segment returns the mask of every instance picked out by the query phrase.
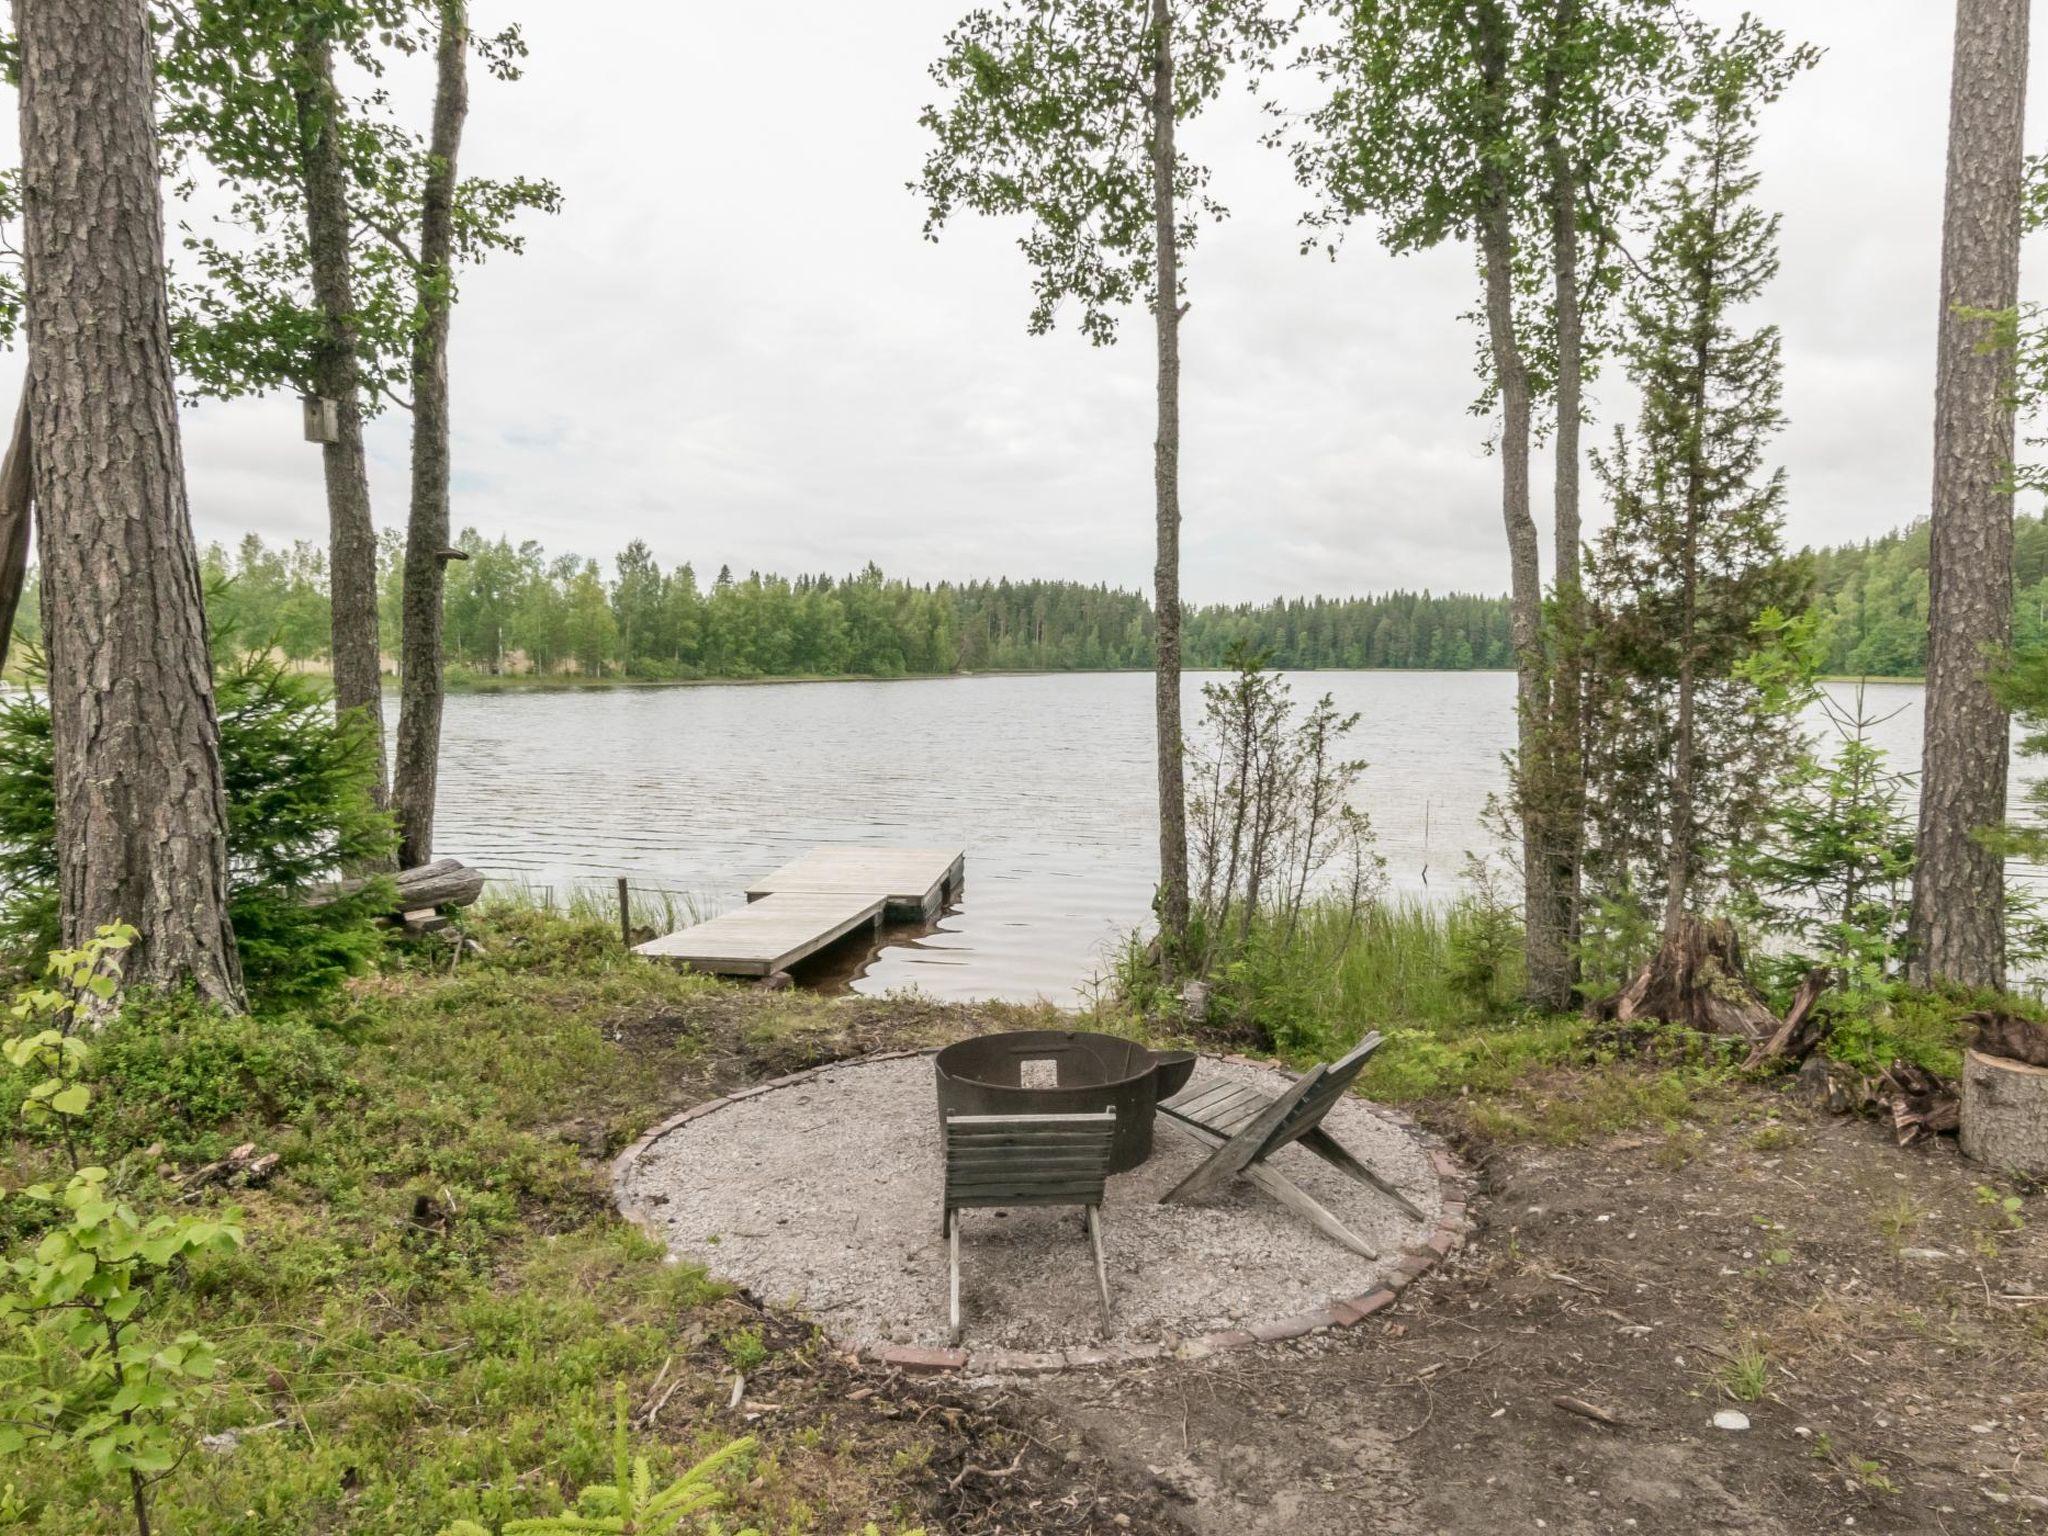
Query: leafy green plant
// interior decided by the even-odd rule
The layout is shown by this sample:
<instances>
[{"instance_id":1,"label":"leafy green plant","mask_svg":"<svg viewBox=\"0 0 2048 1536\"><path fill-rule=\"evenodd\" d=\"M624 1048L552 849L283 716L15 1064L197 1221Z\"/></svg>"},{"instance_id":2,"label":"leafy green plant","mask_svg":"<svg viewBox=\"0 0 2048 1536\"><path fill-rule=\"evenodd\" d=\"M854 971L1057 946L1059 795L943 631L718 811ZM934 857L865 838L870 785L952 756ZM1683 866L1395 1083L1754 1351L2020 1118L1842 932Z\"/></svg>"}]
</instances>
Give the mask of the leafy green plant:
<instances>
[{"instance_id":1,"label":"leafy green plant","mask_svg":"<svg viewBox=\"0 0 2048 1536\"><path fill-rule=\"evenodd\" d=\"M1979 1205L1990 1210L2000 1225L2010 1231L2024 1230L2026 1223L2023 1215L2024 1201L2019 1195L2003 1194L1988 1185L1978 1185L1975 1189L1975 1196Z\"/></svg>"},{"instance_id":2,"label":"leafy green plant","mask_svg":"<svg viewBox=\"0 0 2048 1536\"><path fill-rule=\"evenodd\" d=\"M111 924L80 949L50 954L47 984L21 992L11 1014L24 1030L5 1042L5 1057L16 1069L38 1078L21 1103L21 1119L34 1137L58 1145L71 1171L64 1184L32 1183L15 1194L39 1208L44 1231L32 1250L6 1260L0 1310L12 1355L0 1394L0 1455L82 1452L98 1475L126 1476L137 1536L150 1536L149 1487L177 1465L194 1424L192 1390L217 1374L214 1346L191 1331L163 1341L146 1328L149 1314L188 1257L232 1250L242 1241L238 1214L231 1209L215 1217L143 1215L109 1168L83 1164L81 1152L93 1095L85 1077L93 1049L79 1032L114 998L119 954L134 941L135 929Z\"/></svg>"},{"instance_id":3,"label":"leafy green plant","mask_svg":"<svg viewBox=\"0 0 2048 1536\"><path fill-rule=\"evenodd\" d=\"M730 1497L719 1485L721 1478L751 1457L758 1444L752 1436L737 1438L701 1460L668 1485L656 1489L647 1457L631 1455L628 1433L627 1396L623 1382L616 1388L613 1444L614 1482L583 1488L571 1513L505 1522L499 1536L580 1536L584 1533L610 1533L614 1536L664 1536L687 1528L708 1529L705 1517L728 1502ZM485 1528L466 1519L446 1527L440 1536L491 1536ZM734 1536L760 1536L751 1528Z\"/></svg>"},{"instance_id":4,"label":"leafy green plant","mask_svg":"<svg viewBox=\"0 0 2048 1536\"><path fill-rule=\"evenodd\" d=\"M1452 909L1447 927L1450 982L1454 989L1487 1014L1498 1013L1510 1001L1522 945L1522 927L1516 902L1505 886L1497 860L1468 853L1465 866L1466 892Z\"/></svg>"},{"instance_id":5,"label":"leafy green plant","mask_svg":"<svg viewBox=\"0 0 2048 1536\"><path fill-rule=\"evenodd\" d=\"M93 1039L92 1076L97 1089L93 1144L107 1150L159 1143L171 1161L212 1158L257 1129L312 1123L322 1111L359 1105L364 1091L346 1070L335 1025L285 1013L257 1017L221 1013L187 995L129 997L119 1017Z\"/></svg>"},{"instance_id":6,"label":"leafy green plant","mask_svg":"<svg viewBox=\"0 0 2048 1536\"><path fill-rule=\"evenodd\" d=\"M721 1342L728 1359L735 1370L744 1374L752 1372L768 1359L769 1352L759 1329L747 1328L728 1333Z\"/></svg>"}]
</instances>

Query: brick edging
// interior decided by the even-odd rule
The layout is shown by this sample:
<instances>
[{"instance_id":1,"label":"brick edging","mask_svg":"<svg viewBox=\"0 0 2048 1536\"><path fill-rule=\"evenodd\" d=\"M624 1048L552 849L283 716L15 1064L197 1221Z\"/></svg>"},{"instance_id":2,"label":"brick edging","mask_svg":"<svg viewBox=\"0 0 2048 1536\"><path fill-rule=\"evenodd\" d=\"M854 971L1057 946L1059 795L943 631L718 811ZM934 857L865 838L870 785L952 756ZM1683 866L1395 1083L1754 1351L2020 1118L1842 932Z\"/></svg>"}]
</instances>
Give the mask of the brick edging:
<instances>
[{"instance_id":1,"label":"brick edging","mask_svg":"<svg viewBox=\"0 0 2048 1536\"><path fill-rule=\"evenodd\" d=\"M986 1348L978 1350L890 1345L865 1351L864 1358L879 1365L915 1372L983 1371L1005 1373L1038 1373L1085 1366L1119 1365L1166 1359L1200 1359L1224 1351L1299 1338L1319 1331L1356 1326L1393 1303L1400 1292L1463 1245L1472 1224L1468 1211L1472 1177L1436 1136L1399 1109L1374 1103L1371 1111L1407 1131L1425 1148L1437 1177L1441 1209L1429 1238L1405 1247L1391 1274L1368 1292L1296 1315L1239 1329L1140 1343L1119 1343L1041 1352ZM681 1111L648 1129L612 1161L609 1178L614 1204L622 1216L668 1246L654 1214L631 1198L627 1185L640 1159L662 1138L687 1123L739 1101L812 1081L829 1071L936 1054L933 1050L898 1050L848 1058L776 1078ZM1276 1070L1276 1063L1235 1054L1210 1059L1263 1070Z\"/></svg>"}]
</instances>

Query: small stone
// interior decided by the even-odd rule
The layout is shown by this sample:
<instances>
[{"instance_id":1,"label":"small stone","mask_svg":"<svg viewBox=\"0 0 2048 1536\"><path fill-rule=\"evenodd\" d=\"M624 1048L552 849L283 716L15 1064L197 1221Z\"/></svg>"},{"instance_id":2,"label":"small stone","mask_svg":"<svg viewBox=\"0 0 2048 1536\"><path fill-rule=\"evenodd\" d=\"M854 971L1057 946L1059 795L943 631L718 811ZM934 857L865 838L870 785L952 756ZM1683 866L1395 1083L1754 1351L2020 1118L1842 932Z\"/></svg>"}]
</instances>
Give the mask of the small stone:
<instances>
[{"instance_id":1,"label":"small stone","mask_svg":"<svg viewBox=\"0 0 2048 1536\"><path fill-rule=\"evenodd\" d=\"M1732 1409L1722 1409L1714 1414L1712 1422L1715 1427L1729 1431L1743 1431L1752 1427L1749 1418L1742 1412Z\"/></svg>"},{"instance_id":2,"label":"small stone","mask_svg":"<svg viewBox=\"0 0 2048 1536\"><path fill-rule=\"evenodd\" d=\"M1944 1262L1953 1257L1943 1249L1919 1247L1902 1248L1899 1252L1901 1258L1924 1262Z\"/></svg>"}]
</instances>

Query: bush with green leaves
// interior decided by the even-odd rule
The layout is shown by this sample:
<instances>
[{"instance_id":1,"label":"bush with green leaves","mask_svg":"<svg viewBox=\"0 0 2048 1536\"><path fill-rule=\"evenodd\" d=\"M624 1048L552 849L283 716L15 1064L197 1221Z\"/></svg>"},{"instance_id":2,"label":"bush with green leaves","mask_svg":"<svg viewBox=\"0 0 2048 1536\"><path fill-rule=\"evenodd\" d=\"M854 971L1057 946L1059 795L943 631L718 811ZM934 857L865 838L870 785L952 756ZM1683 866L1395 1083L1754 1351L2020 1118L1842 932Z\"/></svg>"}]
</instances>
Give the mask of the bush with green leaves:
<instances>
[{"instance_id":1,"label":"bush with green leaves","mask_svg":"<svg viewBox=\"0 0 2048 1536\"><path fill-rule=\"evenodd\" d=\"M331 1027L288 1012L257 1016L224 1013L189 996L132 998L94 1039L93 1076L96 1089L95 1145L108 1151L158 1143L170 1161L208 1160L259 1128L310 1126L337 1112L349 1112L364 1096Z\"/></svg>"},{"instance_id":2,"label":"bush with green leaves","mask_svg":"<svg viewBox=\"0 0 2048 1536\"><path fill-rule=\"evenodd\" d=\"M33 1182L11 1194L34 1208L40 1234L30 1250L10 1255L0 1267L0 1325L6 1344L0 1363L0 1456L81 1454L98 1476L125 1479L137 1536L150 1536L150 1487L180 1463L194 1431L194 1392L218 1372L214 1346L189 1330L166 1339L150 1326L152 1312L190 1257L233 1250L242 1242L239 1213L145 1215L133 1192L130 1171L85 1162L94 1094L87 1081L93 1052L85 1028L112 1005L120 956L136 935L130 927L110 924L79 950L52 953L45 984L23 991L11 1012L21 1031L7 1040L4 1054L15 1069L36 1079L21 1102L21 1116L27 1136L55 1148L70 1173L62 1182Z\"/></svg>"},{"instance_id":3,"label":"bush with green leaves","mask_svg":"<svg viewBox=\"0 0 2048 1536\"><path fill-rule=\"evenodd\" d=\"M215 660L221 761L227 799L230 913L253 1003L272 1006L313 1000L366 966L382 943L374 920L388 904L388 891L378 881L313 905L306 898L342 870L372 866L393 847L392 824L371 798L377 770L371 738L354 720L336 720L324 688L262 653ZM20 958L39 954L60 943L50 717L45 695L32 691L0 700L0 937Z\"/></svg>"}]
</instances>

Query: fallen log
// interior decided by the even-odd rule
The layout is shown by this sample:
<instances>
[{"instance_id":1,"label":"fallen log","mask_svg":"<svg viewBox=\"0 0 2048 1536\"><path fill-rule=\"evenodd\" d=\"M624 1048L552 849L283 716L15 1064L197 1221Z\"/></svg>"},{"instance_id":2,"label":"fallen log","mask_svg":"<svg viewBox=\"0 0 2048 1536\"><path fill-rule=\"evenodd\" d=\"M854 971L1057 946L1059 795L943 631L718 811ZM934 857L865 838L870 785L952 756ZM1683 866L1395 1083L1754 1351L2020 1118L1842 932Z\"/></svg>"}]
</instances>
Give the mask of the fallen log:
<instances>
[{"instance_id":1,"label":"fallen log","mask_svg":"<svg viewBox=\"0 0 2048 1536\"><path fill-rule=\"evenodd\" d=\"M1977 1162L2005 1171L2031 1177L2048 1176L2048 1067L1991 1055L1975 1049L1965 1052L1960 1111L1960 1138L1963 1154Z\"/></svg>"},{"instance_id":2,"label":"fallen log","mask_svg":"<svg viewBox=\"0 0 2048 1536\"><path fill-rule=\"evenodd\" d=\"M443 859L379 878L387 882L393 894L386 909L392 918L419 911L474 904L481 897L486 881L484 873L452 859ZM323 888L309 899L309 905L323 905L360 891L371 882L366 879L348 879Z\"/></svg>"}]
</instances>

